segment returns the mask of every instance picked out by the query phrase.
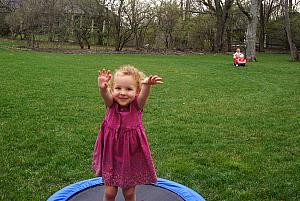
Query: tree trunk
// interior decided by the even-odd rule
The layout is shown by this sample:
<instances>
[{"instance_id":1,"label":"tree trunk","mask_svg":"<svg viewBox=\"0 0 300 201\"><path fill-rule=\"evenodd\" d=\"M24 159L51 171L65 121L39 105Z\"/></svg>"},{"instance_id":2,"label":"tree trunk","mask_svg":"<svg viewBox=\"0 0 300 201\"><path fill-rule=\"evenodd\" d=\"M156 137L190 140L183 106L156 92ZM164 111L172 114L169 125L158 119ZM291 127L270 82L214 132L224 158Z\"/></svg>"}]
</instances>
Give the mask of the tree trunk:
<instances>
[{"instance_id":1,"label":"tree trunk","mask_svg":"<svg viewBox=\"0 0 300 201\"><path fill-rule=\"evenodd\" d=\"M87 35L84 35L83 37L83 41L87 44L87 48L90 49L90 43L87 37Z\"/></svg>"},{"instance_id":2,"label":"tree trunk","mask_svg":"<svg viewBox=\"0 0 300 201\"><path fill-rule=\"evenodd\" d=\"M261 1L260 8L260 15L259 22L260 26L259 35L259 52L263 52L264 50L265 34L265 28L266 24L265 21L264 8L263 4Z\"/></svg>"},{"instance_id":3,"label":"tree trunk","mask_svg":"<svg viewBox=\"0 0 300 201\"><path fill-rule=\"evenodd\" d=\"M48 6L51 7L47 9L49 9L48 18L48 42L53 42L54 38L54 23L55 19L54 4L54 0L53 2L52 0L51 5Z\"/></svg>"},{"instance_id":4,"label":"tree trunk","mask_svg":"<svg viewBox=\"0 0 300 201\"><path fill-rule=\"evenodd\" d=\"M134 35L135 41L135 47L138 51L140 48L138 33L138 27L136 6L136 2L137 1L133 0L131 2L131 15L132 13L131 19L132 17L131 24Z\"/></svg>"},{"instance_id":5,"label":"tree trunk","mask_svg":"<svg viewBox=\"0 0 300 201\"><path fill-rule=\"evenodd\" d=\"M259 11L260 5L261 0L251 0L250 14L249 23L247 28L246 39L246 53L247 61L256 61L256 33L257 29L258 19L257 15Z\"/></svg>"},{"instance_id":6,"label":"tree trunk","mask_svg":"<svg viewBox=\"0 0 300 201\"><path fill-rule=\"evenodd\" d=\"M54 35L53 26L54 26L52 20L53 19L49 19L48 28L48 42L53 42Z\"/></svg>"},{"instance_id":7,"label":"tree trunk","mask_svg":"<svg viewBox=\"0 0 300 201\"><path fill-rule=\"evenodd\" d=\"M293 39L290 26L289 11L289 4L288 0L282 0L284 1L282 5L283 6L284 20L285 28L288 40L290 50L291 54L291 59L294 61L299 61L299 57L297 49L294 42L293 43Z\"/></svg>"},{"instance_id":8,"label":"tree trunk","mask_svg":"<svg viewBox=\"0 0 300 201\"><path fill-rule=\"evenodd\" d=\"M82 34L82 30L75 30L75 35L78 43L81 49L84 49L84 45L83 41L82 37L83 39Z\"/></svg>"},{"instance_id":9,"label":"tree trunk","mask_svg":"<svg viewBox=\"0 0 300 201\"><path fill-rule=\"evenodd\" d=\"M122 25L121 21L122 15L122 10L124 2L124 0L120 0L120 4L118 8L117 15L116 14L114 22L115 24L115 51L121 51L122 35L121 31L122 29Z\"/></svg>"},{"instance_id":10,"label":"tree trunk","mask_svg":"<svg viewBox=\"0 0 300 201\"><path fill-rule=\"evenodd\" d=\"M226 21L227 23L229 9L230 9L233 3L233 0L226 0L225 3L224 7L221 6L222 2L219 0L215 0L216 12L217 24L217 28L214 40L213 52L219 52L222 50L223 42L223 38L226 26Z\"/></svg>"},{"instance_id":11,"label":"tree trunk","mask_svg":"<svg viewBox=\"0 0 300 201\"><path fill-rule=\"evenodd\" d=\"M136 30L134 30L135 44L135 46L136 50L140 50L140 39L138 33L138 31Z\"/></svg>"},{"instance_id":12,"label":"tree trunk","mask_svg":"<svg viewBox=\"0 0 300 201\"><path fill-rule=\"evenodd\" d=\"M227 51L230 52L232 51L232 47L231 49L232 43L232 31L233 30L229 29L226 31L227 35Z\"/></svg>"},{"instance_id":13,"label":"tree trunk","mask_svg":"<svg viewBox=\"0 0 300 201\"><path fill-rule=\"evenodd\" d=\"M216 25L217 27L215 36L214 41L213 52L220 52L222 48L222 44L224 32L225 26L225 22L222 22L223 18L222 20L222 15L219 13L217 13L217 25Z\"/></svg>"},{"instance_id":14,"label":"tree trunk","mask_svg":"<svg viewBox=\"0 0 300 201\"><path fill-rule=\"evenodd\" d=\"M265 50L265 31L263 27L262 27L259 34L259 47L258 51L260 52L264 52Z\"/></svg>"},{"instance_id":15,"label":"tree trunk","mask_svg":"<svg viewBox=\"0 0 300 201\"><path fill-rule=\"evenodd\" d=\"M279 2L276 1L278 0L270 0L269 2L263 1L261 1L260 6L260 11L259 22L260 26L259 37L259 52L263 52L265 47L266 47L267 42L266 33L266 28L270 18L271 14L274 10L275 8L279 6Z\"/></svg>"},{"instance_id":16,"label":"tree trunk","mask_svg":"<svg viewBox=\"0 0 300 201\"><path fill-rule=\"evenodd\" d=\"M185 11L185 18L184 19L186 20L190 20L190 15L191 17L190 10L190 5L191 7L190 3L191 5L190 0L186 0Z\"/></svg>"},{"instance_id":17,"label":"tree trunk","mask_svg":"<svg viewBox=\"0 0 300 201\"><path fill-rule=\"evenodd\" d=\"M36 35L32 34L32 47L35 48L35 36Z\"/></svg>"}]
</instances>

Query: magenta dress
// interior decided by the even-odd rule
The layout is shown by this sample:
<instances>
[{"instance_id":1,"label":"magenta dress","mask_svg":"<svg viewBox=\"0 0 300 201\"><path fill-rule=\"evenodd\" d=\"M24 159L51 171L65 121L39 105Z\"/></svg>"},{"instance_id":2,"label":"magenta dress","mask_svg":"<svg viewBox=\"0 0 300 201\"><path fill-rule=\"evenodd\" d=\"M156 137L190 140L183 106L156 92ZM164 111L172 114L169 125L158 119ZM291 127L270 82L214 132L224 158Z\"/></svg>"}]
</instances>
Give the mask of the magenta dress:
<instances>
[{"instance_id":1,"label":"magenta dress","mask_svg":"<svg viewBox=\"0 0 300 201\"><path fill-rule=\"evenodd\" d=\"M96 141L93 154L92 168L95 172L97 176L102 176L105 185L110 186L117 186L122 188L135 186L141 184L146 184L155 183L157 179L148 143L142 123L142 112L138 109L137 98L129 106L127 109L122 108L115 102L108 108Z\"/></svg>"}]
</instances>

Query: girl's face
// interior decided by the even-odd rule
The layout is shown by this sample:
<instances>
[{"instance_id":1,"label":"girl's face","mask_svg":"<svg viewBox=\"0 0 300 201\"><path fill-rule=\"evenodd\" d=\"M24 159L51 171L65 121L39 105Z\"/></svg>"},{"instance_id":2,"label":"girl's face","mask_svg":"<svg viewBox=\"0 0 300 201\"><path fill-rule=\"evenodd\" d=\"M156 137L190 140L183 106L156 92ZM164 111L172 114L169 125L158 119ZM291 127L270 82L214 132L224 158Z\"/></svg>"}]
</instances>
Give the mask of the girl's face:
<instances>
[{"instance_id":1,"label":"girl's face","mask_svg":"<svg viewBox=\"0 0 300 201\"><path fill-rule=\"evenodd\" d=\"M134 99L138 94L137 89L137 84L133 77L129 75L123 75L117 74L114 79L114 81L112 91L112 95L114 100L120 105L124 107L129 105Z\"/></svg>"}]
</instances>

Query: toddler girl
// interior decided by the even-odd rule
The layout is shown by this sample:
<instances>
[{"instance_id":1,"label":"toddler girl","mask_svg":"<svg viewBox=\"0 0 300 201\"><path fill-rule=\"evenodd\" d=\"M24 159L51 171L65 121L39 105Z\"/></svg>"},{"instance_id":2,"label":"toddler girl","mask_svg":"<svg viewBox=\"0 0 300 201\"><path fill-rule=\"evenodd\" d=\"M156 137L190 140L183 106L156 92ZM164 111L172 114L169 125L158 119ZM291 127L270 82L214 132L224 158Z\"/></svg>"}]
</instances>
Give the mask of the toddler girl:
<instances>
[{"instance_id":1,"label":"toddler girl","mask_svg":"<svg viewBox=\"0 0 300 201\"><path fill-rule=\"evenodd\" d=\"M128 64L127 66L122 66L111 76L110 71L103 70L98 72L98 87L107 109L105 116L94 147L92 167L97 176L102 176L105 186L104 201L114 201L119 187L121 187L126 201L136 201L135 190L135 186L141 184L146 184L155 183L157 179L154 167L145 133L142 123L142 112L150 92L151 85L163 83L161 78L155 75L145 78L144 74Z\"/></svg>"},{"instance_id":2,"label":"toddler girl","mask_svg":"<svg viewBox=\"0 0 300 201\"><path fill-rule=\"evenodd\" d=\"M244 57L244 55L245 54L241 53L240 48L237 48L236 51L237 52L233 54L233 61L234 65L238 67L239 66L245 66L246 60Z\"/></svg>"}]
</instances>

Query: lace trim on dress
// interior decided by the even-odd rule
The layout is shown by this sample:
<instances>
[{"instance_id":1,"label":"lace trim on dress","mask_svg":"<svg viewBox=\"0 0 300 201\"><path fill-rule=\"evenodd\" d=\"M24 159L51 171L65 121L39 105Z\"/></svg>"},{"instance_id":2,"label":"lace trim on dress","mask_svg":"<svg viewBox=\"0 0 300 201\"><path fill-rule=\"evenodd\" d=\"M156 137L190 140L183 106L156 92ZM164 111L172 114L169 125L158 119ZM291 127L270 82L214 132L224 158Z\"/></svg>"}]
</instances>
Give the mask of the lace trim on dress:
<instances>
[{"instance_id":1,"label":"lace trim on dress","mask_svg":"<svg viewBox=\"0 0 300 201\"><path fill-rule=\"evenodd\" d=\"M152 174L148 172L136 174L134 175L123 176L119 174L115 174L108 172L103 172L102 176L103 178L104 184L108 186L116 186L121 187L121 188L134 186L144 184L151 184L156 183L157 179L155 173L152 173Z\"/></svg>"}]
</instances>

